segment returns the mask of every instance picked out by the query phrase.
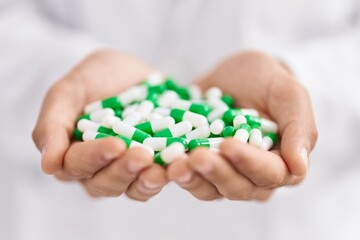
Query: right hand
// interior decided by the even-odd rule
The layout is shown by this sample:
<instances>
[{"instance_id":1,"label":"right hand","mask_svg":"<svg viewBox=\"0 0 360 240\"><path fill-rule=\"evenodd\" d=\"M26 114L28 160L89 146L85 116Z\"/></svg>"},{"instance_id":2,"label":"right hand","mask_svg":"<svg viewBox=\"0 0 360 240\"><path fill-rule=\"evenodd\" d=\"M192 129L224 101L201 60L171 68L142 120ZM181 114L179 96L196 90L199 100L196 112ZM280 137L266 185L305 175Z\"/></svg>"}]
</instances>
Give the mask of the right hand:
<instances>
[{"instance_id":1,"label":"right hand","mask_svg":"<svg viewBox=\"0 0 360 240\"><path fill-rule=\"evenodd\" d=\"M136 84L155 69L132 56L113 50L99 50L89 56L64 77L53 85L48 92L43 104L36 126L33 132L33 139L37 147L42 152L42 168L45 173L54 175L63 180L79 180L92 196L118 196L124 193L129 197L136 200L145 201L160 192L162 188L167 182L166 172L164 168L154 163L151 155L142 149L135 148L127 150L124 142L116 138L108 138L85 142L71 142L72 135L77 118L88 103L114 95Z\"/></svg>"}]
</instances>

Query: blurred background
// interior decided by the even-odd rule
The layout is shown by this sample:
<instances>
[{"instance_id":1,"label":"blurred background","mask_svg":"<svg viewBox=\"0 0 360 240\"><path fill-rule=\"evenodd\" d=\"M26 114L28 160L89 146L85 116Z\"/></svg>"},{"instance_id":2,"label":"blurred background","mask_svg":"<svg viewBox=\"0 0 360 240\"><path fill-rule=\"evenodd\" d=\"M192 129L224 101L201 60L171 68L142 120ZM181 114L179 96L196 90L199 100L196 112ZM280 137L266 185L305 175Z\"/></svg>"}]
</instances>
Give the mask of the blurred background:
<instances>
[{"instance_id":1,"label":"blurred background","mask_svg":"<svg viewBox=\"0 0 360 240\"><path fill-rule=\"evenodd\" d=\"M360 63L360 0L230 0L226 1L204 0L136 0L90 0L0 0L0 81L2 90L0 96L0 190L0 240L85 239L288 239L359 239L360 235ZM319 132L318 144L311 156L310 172L301 186L281 188L268 203L226 201L200 202L171 182L158 196L144 204L129 200L125 197L101 200L89 199L81 187L75 183L63 183L43 174L40 168L40 155L31 140L31 132L35 124L42 100L48 88L86 55L103 46L112 47L132 53L174 76L184 83L190 82L229 55L249 48L263 50L286 62L309 91L311 96Z\"/></svg>"}]
</instances>

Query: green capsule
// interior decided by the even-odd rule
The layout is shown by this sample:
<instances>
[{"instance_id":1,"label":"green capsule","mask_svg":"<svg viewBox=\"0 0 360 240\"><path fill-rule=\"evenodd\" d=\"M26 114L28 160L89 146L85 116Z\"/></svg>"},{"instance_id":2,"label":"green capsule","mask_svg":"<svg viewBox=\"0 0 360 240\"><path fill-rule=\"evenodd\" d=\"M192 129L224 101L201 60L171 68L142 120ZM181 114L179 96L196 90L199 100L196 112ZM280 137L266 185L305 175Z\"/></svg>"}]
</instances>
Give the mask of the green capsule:
<instances>
[{"instance_id":1,"label":"green capsule","mask_svg":"<svg viewBox=\"0 0 360 240\"><path fill-rule=\"evenodd\" d=\"M220 144L221 144L224 139L225 138L218 137L216 138L210 138L198 139L194 139L189 142L188 147L189 151L191 151L199 147L212 148L218 148Z\"/></svg>"},{"instance_id":2,"label":"green capsule","mask_svg":"<svg viewBox=\"0 0 360 240\"><path fill-rule=\"evenodd\" d=\"M102 107L105 108L109 108L116 109L123 108L123 106L118 97L119 96L114 96L109 98L108 98L101 101Z\"/></svg>"},{"instance_id":3,"label":"green capsule","mask_svg":"<svg viewBox=\"0 0 360 240\"><path fill-rule=\"evenodd\" d=\"M76 127L73 134L73 138L76 140L80 140L81 142L82 138L83 133L77 128Z\"/></svg>"},{"instance_id":4,"label":"green capsule","mask_svg":"<svg viewBox=\"0 0 360 240\"><path fill-rule=\"evenodd\" d=\"M234 99L229 95L223 95L221 99L225 104L227 104L230 108L233 107L234 103Z\"/></svg>"},{"instance_id":5,"label":"green capsule","mask_svg":"<svg viewBox=\"0 0 360 240\"><path fill-rule=\"evenodd\" d=\"M229 137L233 137L235 135L236 129L232 126L228 126L224 128L222 132L222 135L224 138Z\"/></svg>"},{"instance_id":6,"label":"green capsule","mask_svg":"<svg viewBox=\"0 0 360 240\"><path fill-rule=\"evenodd\" d=\"M250 126L255 125L253 126L258 125L261 127L261 118L256 116L246 115L245 116L245 117L247 121L247 122Z\"/></svg>"},{"instance_id":7,"label":"green capsule","mask_svg":"<svg viewBox=\"0 0 360 240\"><path fill-rule=\"evenodd\" d=\"M165 82L165 84L168 90L172 90L174 91L183 99L189 100L190 98L190 94L189 90L185 87L184 87L177 85L175 81L170 77L168 77Z\"/></svg>"}]
</instances>

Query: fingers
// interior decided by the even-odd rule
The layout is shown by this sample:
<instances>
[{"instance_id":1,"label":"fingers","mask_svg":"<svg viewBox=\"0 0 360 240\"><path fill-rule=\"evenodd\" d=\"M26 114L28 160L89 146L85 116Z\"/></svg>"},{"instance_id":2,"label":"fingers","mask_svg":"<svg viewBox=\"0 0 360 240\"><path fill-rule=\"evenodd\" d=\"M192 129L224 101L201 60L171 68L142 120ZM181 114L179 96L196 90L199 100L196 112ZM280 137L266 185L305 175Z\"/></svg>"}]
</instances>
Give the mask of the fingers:
<instances>
[{"instance_id":1,"label":"fingers","mask_svg":"<svg viewBox=\"0 0 360 240\"><path fill-rule=\"evenodd\" d=\"M291 176L286 165L281 157L271 152L261 150L248 144L241 143L240 141L233 139L227 139L220 145L220 149L221 153L234 167L239 173L243 174L255 184L262 187L269 188L273 188L281 186L286 183Z\"/></svg>"},{"instance_id":2,"label":"fingers","mask_svg":"<svg viewBox=\"0 0 360 240\"><path fill-rule=\"evenodd\" d=\"M188 161L191 168L200 173L203 177L214 185L222 195L228 199L233 200L249 200L262 198L263 193L271 190L262 189L256 186L250 181L245 177L237 172L233 168L228 162L219 155L208 150L199 148L193 151L190 155L189 161Z\"/></svg>"},{"instance_id":3,"label":"fingers","mask_svg":"<svg viewBox=\"0 0 360 240\"><path fill-rule=\"evenodd\" d=\"M97 172L94 177L83 182L85 186L91 195L96 196L106 196L111 197L118 196L125 192L133 181L138 177L140 173L151 166L153 161L152 157L146 150L138 148L132 148L127 151L122 157L115 160L108 166Z\"/></svg>"},{"instance_id":4,"label":"fingers","mask_svg":"<svg viewBox=\"0 0 360 240\"><path fill-rule=\"evenodd\" d=\"M140 175L138 179L137 179L131 184L126 193L129 198L140 201L146 201L160 192L167 182L167 178L165 169L161 166L156 164L152 164L149 168L143 171Z\"/></svg>"},{"instance_id":5,"label":"fingers","mask_svg":"<svg viewBox=\"0 0 360 240\"><path fill-rule=\"evenodd\" d=\"M81 91L77 91L77 84L72 84L62 83L54 86L48 93L45 99L35 128L33 132L33 139L36 145L42 154L42 168L45 173L52 174L60 170L63 164L63 159L66 151L70 143L71 134L73 130L73 124L75 121L77 116L81 110L81 107L83 102L81 94Z\"/></svg>"},{"instance_id":6,"label":"fingers","mask_svg":"<svg viewBox=\"0 0 360 240\"><path fill-rule=\"evenodd\" d=\"M189 192L195 197L201 200L214 200L220 198L221 196L217 189L213 184L206 180L192 169L190 167L188 162L189 158L187 156L178 159L169 165L167 170L168 178L174 181L182 188Z\"/></svg>"},{"instance_id":7,"label":"fingers","mask_svg":"<svg viewBox=\"0 0 360 240\"><path fill-rule=\"evenodd\" d=\"M282 81L276 81L272 84L270 98L268 102L268 106L270 113L278 123L280 128L282 138L281 145L281 153L291 173L296 176L303 176L306 174L308 165L308 155L314 147L317 139L317 132L313 115L309 96L305 89L295 81L287 80Z\"/></svg>"},{"instance_id":8,"label":"fingers","mask_svg":"<svg viewBox=\"0 0 360 240\"><path fill-rule=\"evenodd\" d=\"M66 154L64 160L63 173L72 179L83 179L90 178L98 171L109 164L110 162L123 156L126 150L126 145L122 140L115 138L105 138L92 141L84 142L78 142L71 145Z\"/></svg>"}]
</instances>

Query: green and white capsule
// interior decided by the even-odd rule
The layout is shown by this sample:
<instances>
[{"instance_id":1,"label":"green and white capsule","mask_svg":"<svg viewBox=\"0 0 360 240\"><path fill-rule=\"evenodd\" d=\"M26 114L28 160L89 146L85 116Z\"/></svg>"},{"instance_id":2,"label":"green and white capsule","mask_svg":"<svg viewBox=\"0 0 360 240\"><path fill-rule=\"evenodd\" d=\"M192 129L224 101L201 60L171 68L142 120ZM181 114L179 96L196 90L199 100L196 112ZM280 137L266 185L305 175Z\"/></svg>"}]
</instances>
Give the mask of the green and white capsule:
<instances>
[{"instance_id":1,"label":"green and white capsule","mask_svg":"<svg viewBox=\"0 0 360 240\"><path fill-rule=\"evenodd\" d=\"M246 143L248 140L250 135L251 127L247 124L244 123L239 126L238 130L236 130L234 137L234 138L239 140L244 143Z\"/></svg>"},{"instance_id":2,"label":"green and white capsule","mask_svg":"<svg viewBox=\"0 0 360 240\"><path fill-rule=\"evenodd\" d=\"M79 117L79 121L81 119L87 119L96 122L101 122L102 118L106 116L113 116L115 115L115 111L113 109L109 108L106 108L102 109L86 114Z\"/></svg>"},{"instance_id":3,"label":"green and white capsule","mask_svg":"<svg viewBox=\"0 0 360 240\"><path fill-rule=\"evenodd\" d=\"M219 137L217 138L213 138L195 139L191 140L188 145L189 150L191 151L196 148L200 147L204 147L212 149L216 149L220 147L219 146L224 140L224 138Z\"/></svg>"},{"instance_id":4,"label":"green and white capsule","mask_svg":"<svg viewBox=\"0 0 360 240\"><path fill-rule=\"evenodd\" d=\"M274 146L277 141L278 137L277 137L276 133L266 133L263 138L262 140L261 149L269 151L267 150L269 150Z\"/></svg>"},{"instance_id":5,"label":"green and white capsule","mask_svg":"<svg viewBox=\"0 0 360 240\"><path fill-rule=\"evenodd\" d=\"M180 99L175 99L170 106L171 108L175 108L187 111L190 111L205 116L209 113L210 110L208 106L204 104L196 103L195 103L191 101Z\"/></svg>"},{"instance_id":6,"label":"green and white capsule","mask_svg":"<svg viewBox=\"0 0 360 240\"><path fill-rule=\"evenodd\" d=\"M188 88L190 96L190 99L195 100L201 100L202 96L202 92L200 87L196 85L190 85Z\"/></svg>"},{"instance_id":7,"label":"green and white capsule","mask_svg":"<svg viewBox=\"0 0 360 240\"><path fill-rule=\"evenodd\" d=\"M122 120L118 117L109 115L107 116L106 116L102 119L101 124L102 126L112 129L113 125L118 121L120 121Z\"/></svg>"},{"instance_id":8,"label":"green and white capsule","mask_svg":"<svg viewBox=\"0 0 360 240\"><path fill-rule=\"evenodd\" d=\"M187 87L180 86L170 77L169 76L165 82L165 86L166 84L167 89L171 90L175 92L183 99L189 100L190 98L190 93Z\"/></svg>"},{"instance_id":9,"label":"green and white capsule","mask_svg":"<svg viewBox=\"0 0 360 240\"><path fill-rule=\"evenodd\" d=\"M233 124L233 121L235 117L239 115L242 115L247 116L245 115L253 116L257 116L260 114L254 109L245 108L239 109L240 108L236 108L234 109L230 109L225 112L224 113L222 118L228 125Z\"/></svg>"},{"instance_id":10,"label":"green and white capsule","mask_svg":"<svg viewBox=\"0 0 360 240\"><path fill-rule=\"evenodd\" d=\"M93 102L89 104L85 107L85 113L89 113L98 110L106 108L112 108L114 109L121 108L121 109L133 102L138 101L145 99L147 95L147 91L148 91L146 86L135 86L123 92L117 96L114 96L106 99Z\"/></svg>"},{"instance_id":11,"label":"green and white capsule","mask_svg":"<svg viewBox=\"0 0 360 240\"><path fill-rule=\"evenodd\" d=\"M122 136L129 138L132 140L142 143L146 138L151 137L151 135L147 134L147 133L121 121L120 122L116 122L113 126L113 131L119 135Z\"/></svg>"},{"instance_id":12,"label":"green and white capsule","mask_svg":"<svg viewBox=\"0 0 360 240\"><path fill-rule=\"evenodd\" d=\"M249 139L249 143L252 145L260 148L262 144L262 135L261 128L259 124L252 124L251 127Z\"/></svg>"},{"instance_id":13,"label":"green and white capsule","mask_svg":"<svg viewBox=\"0 0 360 240\"><path fill-rule=\"evenodd\" d=\"M159 164L163 166L167 165L174 161L175 159L179 157L185 153L185 148L182 143L176 142L174 143L173 143L169 146L160 152L155 155L154 162Z\"/></svg>"},{"instance_id":14,"label":"green and white capsule","mask_svg":"<svg viewBox=\"0 0 360 240\"><path fill-rule=\"evenodd\" d=\"M205 102L212 108L224 108L229 109L228 105L221 100L222 99L216 98L213 98L209 99Z\"/></svg>"},{"instance_id":15,"label":"green and white capsule","mask_svg":"<svg viewBox=\"0 0 360 240\"><path fill-rule=\"evenodd\" d=\"M210 125L210 132L215 135L220 135L225 127L225 125L224 121L220 119L217 119L213 121Z\"/></svg>"},{"instance_id":16,"label":"green and white capsule","mask_svg":"<svg viewBox=\"0 0 360 240\"><path fill-rule=\"evenodd\" d=\"M204 93L206 99L215 99L213 98L219 99L221 98L223 94L221 89L217 87L212 87L208 89L205 93L205 95Z\"/></svg>"},{"instance_id":17,"label":"green and white capsule","mask_svg":"<svg viewBox=\"0 0 360 240\"><path fill-rule=\"evenodd\" d=\"M123 122L132 126L134 126L138 124L142 121L142 117L140 113L136 111L135 111L131 113L126 116L123 120Z\"/></svg>"},{"instance_id":18,"label":"green and white capsule","mask_svg":"<svg viewBox=\"0 0 360 240\"><path fill-rule=\"evenodd\" d=\"M137 110L141 115L142 119L144 119L152 112L155 107L154 103L153 102L148 100L145 100L141 102L138 109Z\"/></svg>"},{"instance_id":19,"label":"green and white capsule","mask_svg":"<svg viewBox=\"0 0 360 240\"><path fill-rule=\"evenodd\" d=\"M176 124L171 127L160 131L153 136L155 137L181 137L191 131L193 126L192 125L189 121L183 121Z\"/></svg>"},{"instance_id":20,"label":"green and white capsule","mask_svg":"<svg viewBox=\"0 0 360 240\"><path fill-rule=\"evenodd\" d=\"M231 96L227 95L223 95L221 99L228 107L232 107L234 104L234 100Z\"/></svg>"},{"instance_id":21,"label":"green and white capsule","mask_svg":"<svg viewBox=\"0 0 360 240\"><path fill-rule=\"evenodd\" d=\"M181 138L163 137L149 137L151 138L146 138L143 143L145 145L150 147L155 151L161 151L175 142L178 142L184 145L185 149L187 149L188 144L188 140L185 138Z\"/></svg>"},{"instance_id":22,"label":"green and white capsule","mask_svg":"<svg viewBox=\"0 0 360 240\"><path fill-rule=\"evenodd\" d=\"M161 94L157 101L158 105L163 108L169 108L173 102L179 98L178 94L174 91L168 90L169 91L165 91L162 95Z\"/></svg>"},{"instance_id":23,"label":"green and white capsule","mask_svg":"<svg viewBox=\"0 0 360 240\"><path fill-rule=\"evenodd\" d=\"M188 111L186 111L179 109L172 109L170 113L170 116L174 118L176 122L187 121L189 121L192 125L192 126L196 128L204 125L208 125L208 123L207 118L202 115Z\"/></svg>"},{"instance_id":24,"label":"green and white capsule","mask_svg":"<svg viewBox=\"0 0 360 240\"><path fill-rule=\"evenodd\" d=\"M156 86L164 84L165 80L166 79L162 73L158 72L154 72L150 74L149 74L146 79L146 84L148 84L150 86Z\"/></svg>"},{"instance_id":25,"label":"green and white capsule","mask_svg":"<svg viewBox=\"0 0 360 240\"><path fill-rule=\"evenodd\" d=\"M261 130L265 133L274 132L272 133L277 133L278 131L278 125L274 122L268 119L262 118L255 116L246 115L247 123L251 125L255 124L259 124L261 126Z\"/></svg>"},{"instance_id":26,"label":"green and white capsule","mask_svg":"<svg viewBox=\"0 0 360 240\"><path fill-rule=\"evenodd\" d=\"M165 117L158 119L142 123L135 126L136 128L141 130L151 135L152 135L164 129L172 127L174 124L175 126L175 120L171 117Z\"/></svg>"},{"instance_id":27,"label":"green and white capsule","mask_svg":"<svg viewBox=\"0 0 360 240\"><path fill-rule=\"evenodd\" d=\"M190 140L195 139L204 138L208 138L210 134L210 131L209 126L205 125L194 129L194 130L186 134L185 135L186 139Z\"/></svg>"},{"instance_id":28,"label":"green and white capsule","mask_svg":"<svg viewBox=\"0 0 360 240\"><path fill-rule=\"evenodd\" d=\"M162 116L169 116L171 111L172 110L168 108L158 107L159 108L155 108L152 113L154 113L158 114Z\"/></svg>"},{"instance_id":29,"label":"green and white capsule","mask_svg":"<svg viewBox=\"0 0 360 240\"><path fill-rule=\"evenodd\" d=\"M222 133L221 133L224 138L231 137L233 137L235 135L236 129L234 127L230 126L227 126L223 129Z\"/></svg>"},{"instance_id":30,"label":"green and white capsule","mask_svg":"<svg viewBox=\"0 0 360 240\"><path fill-rule=\"evenodd\" d=\"M159 114L155 113L151 113L147 116L146 120L149 121L155 120L163 118L163 116Z\"/></svg>"},{"instance_id":31,"label":"green and white capsule","mask_svg":"<svg viewBox=\"0 0 360 240\"><path fill-rule=\"evenodd\" d=\"M233 120L233 124L234 128L236 128L237 129L241 124L246 123L247 123L247 118L246 120L245 116L241 115L237 115Z\"/></svg>"},{"instance_id":32,"label":"green and white capsule","mask_svg":"<svg viewBox=\"0 0 360 240\"><path fill-rule=\"evenodd\" d=\"M207 114L207 118L209 122L213 122L216 119L222 118L224 114L229 108L230 107L224 106L219 106L221 107L217 107L210 111L208 115Z\"/></svg>"},{"instance_id":33,"label":"green and white capsule","mask_svg":"<svg viewBox=\"0 0 360 240\"><path fill-rule=\"evenodd\" d=\"M134 103L134 104L129 105L125 107L123 112L122 113L122 117L125 118L131 114L132 113L138 110L139 106L139 104L138 103Z\"/></svg>"},{"instance_id":34,"label":"green and white capsule","mask_svg":"<svg viewBox=\"0 0 360 240\"><path fill-rule=\"evenodd\" d=\"M103 126L98 123L91 121L87 119L80 119L77 124L77 128L78 128L80 132L90 131L94 131L98 132L113 135L117 135L111 130L113 129L107 128Z\"/></svg>"},{"instance_id":35,"label":"green and white capsule","mask_svg":"<svg viewBox=\"0 0 360 240\"><path fill-rule=\"evenodd\" d=\"M110 137L115 137L120 139L124 141L127 147L128 148L139 147L143 148L149 152L153 157L154 153L154 150L147 146L138 142L132 140L128 138L121 136L118 135L114 136L102 133L100 133L92 131L85 131L83 135L83 141L88 141L93 140Z\"/></svg>"}]
</instances>

